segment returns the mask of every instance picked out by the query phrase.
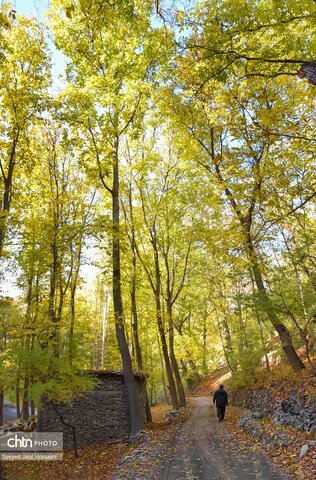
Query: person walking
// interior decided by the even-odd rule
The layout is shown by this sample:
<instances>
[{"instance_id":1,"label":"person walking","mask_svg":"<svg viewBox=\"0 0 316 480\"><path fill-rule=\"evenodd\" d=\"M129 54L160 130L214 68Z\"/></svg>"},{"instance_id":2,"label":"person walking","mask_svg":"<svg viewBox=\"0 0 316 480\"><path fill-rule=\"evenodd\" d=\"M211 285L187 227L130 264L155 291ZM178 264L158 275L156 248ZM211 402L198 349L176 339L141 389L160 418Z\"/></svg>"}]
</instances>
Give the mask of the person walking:
<instances>
[{"instance_id":1,"label":"person walking","mask_svg":"<svg viewBox=\"0 0 316 480\"><path fill-rule=\"evenodd\" d=\"M218 390L216 390L213 396L213 402L216 406L217 410L217 416L219 420L219 421L223 421L225 416L226 408L227 405L228 407L228 395L224 388L224 384L221 384Z\"/></svg>"}]
</instances>

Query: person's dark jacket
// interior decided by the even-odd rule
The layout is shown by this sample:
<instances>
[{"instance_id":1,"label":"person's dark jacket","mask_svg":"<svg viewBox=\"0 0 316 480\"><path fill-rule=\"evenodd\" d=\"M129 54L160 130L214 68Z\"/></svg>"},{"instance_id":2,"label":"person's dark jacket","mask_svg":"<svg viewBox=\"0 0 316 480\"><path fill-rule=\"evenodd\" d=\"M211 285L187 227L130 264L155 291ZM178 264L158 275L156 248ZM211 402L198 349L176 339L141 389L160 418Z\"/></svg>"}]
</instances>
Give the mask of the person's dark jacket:
<instances>
[{"instance_id":1,"label":"person's dark jacket","mask_svg":"<svg viewBox=\"0 0 316 480\"><path fill-rule=\"evenodd\" d=\"M214 394L213 399L213 403L217 404L216 405L216 406L223 407L228 405L228 396L227 392L223 389L218 389Z\"/></svg>"}]
</instances>

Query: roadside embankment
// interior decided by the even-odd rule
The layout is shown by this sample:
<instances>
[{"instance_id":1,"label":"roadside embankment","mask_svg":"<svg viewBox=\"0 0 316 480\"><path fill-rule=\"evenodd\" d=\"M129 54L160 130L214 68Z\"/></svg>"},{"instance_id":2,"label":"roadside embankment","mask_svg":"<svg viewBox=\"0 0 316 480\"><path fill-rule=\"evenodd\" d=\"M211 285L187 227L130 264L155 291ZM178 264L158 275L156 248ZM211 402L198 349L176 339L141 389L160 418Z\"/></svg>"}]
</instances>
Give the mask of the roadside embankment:
<instances>
[{"instance_id":1,"label":"roadside embankment","mask_svg":"<svg viewBox=\"0 0 316 480\"><path fill-rule=\"evenodd\" d=\"M307 371L296 376L285 367L274 372L261 382L243 388L229 387L231 409L228 416L228 426L240 439L251 448L261 448L271 455L275 462L283 467L286 472L295 478L304 480L316 477L316 385L315 378Z\"/></svg>"}]
</instances>

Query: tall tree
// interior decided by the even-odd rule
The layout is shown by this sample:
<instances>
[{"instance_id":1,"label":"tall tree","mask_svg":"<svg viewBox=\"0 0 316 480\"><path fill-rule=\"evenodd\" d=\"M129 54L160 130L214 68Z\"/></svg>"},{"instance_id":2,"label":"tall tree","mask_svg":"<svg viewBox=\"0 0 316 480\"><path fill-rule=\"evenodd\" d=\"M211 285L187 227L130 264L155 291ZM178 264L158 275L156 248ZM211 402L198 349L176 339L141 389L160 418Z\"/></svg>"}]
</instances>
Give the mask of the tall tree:
<instances>
[{"instance_id":1,"label":"tall tree","mask_svg":"<svg viewBox=\"0 0 316 480\"><path fill-rule=\"evenodd\" d=\"M120 143L146 107L148 83L154 72L155 62L158 45L153 48L155 36L150 26L150 2L128 2L109 4L99 1L92 4L88 1L75 1L70 4L65 0L56 0L52 2L51 18L56 44L71 60L69 67L68 107L73 114L72 123L76 128L80 127L90 145L89 157L95 160L96 173L103 188L111 196L112 206L112 224L111 235L112 249L113 297L116 335L122 359L124 376L128 394L131 416L131 437L136 436L144 428L137 397L136 386L132 368L132 363L126 337L121 286L121 239L120 216Z\"/></svg>"},{"instance_id":2,"label":"tall tree","mask_svg":"<svg viewBox=\"0 0 316 480\"><path fill-rule=\"evenodd\" d=\"M211 92L217 84L214 80L209 82L195 95L195 103L182 99L183 108L180 118L202 151L196 153L198 162L215 177L215 182L219 185L239 224L240 240L246 253L258 293L259 304L278 333L283 349L288 360L295 369L304 368L304 364L297 355L288 329L278 316L265 284L263 272L264 268L262 258L260 258L260 240L256 228L262 205L266 197L265 180L269 175L269 165L273 156L273 141L269 132L265 128L261 129L260 119L268 115L273 123L280 120L273 108L274 104L268 102L266 106L262 106L258 91L259 85L252 83L252 90L248 87L247 94L243 87L233 86L229 89L219 87L215 96ZM195 81L180 75L179 81L186 82L187 90L183 97L193 97L190 88ZM268 96L279 89L272 86ZM265 92L265 86L261 85L262 91ZM200 78L197 72L197 83ZM178 108L175 100L175 111Z\"/></svg>"}]
</instances>

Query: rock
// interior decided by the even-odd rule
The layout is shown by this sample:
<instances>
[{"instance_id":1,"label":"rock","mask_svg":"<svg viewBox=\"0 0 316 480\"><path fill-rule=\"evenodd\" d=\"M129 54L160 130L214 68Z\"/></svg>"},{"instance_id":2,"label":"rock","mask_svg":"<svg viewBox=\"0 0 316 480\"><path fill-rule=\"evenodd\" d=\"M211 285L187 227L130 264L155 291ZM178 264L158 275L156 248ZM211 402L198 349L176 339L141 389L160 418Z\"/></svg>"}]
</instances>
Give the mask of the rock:
<instances>
[{"instance_id":1,"label":"rock","mask_svg":"<svg viewBox=\"0 0 316 480\"><path fill-rule=\"evenodd\" d=\"M276 403L273 419L275 423L280 424L293 426L302 430L308 431L312 433L316 430L316 420L315 416L316 414L314 406L304 397L300 397L296 394L292 393L285 399Z\"/></svg>"},{"instance_id":2,"label":"rock","mask_svg":"<svg viewBox=\"0 0 316 480\"><path fill-rule=\"evenodd\" d=\"M240 428L244 428L246 426L247 420L246 418L241 418L238 423L238 425Z\"/></svg>"},{"instance_id":3,"label":"rock","mask_svg":"<svg viewBox=\"0 0 316 480\"><path fill-rule=\"evenodd\" d=\"M15 431L22 432L25 430L25 425L20 425L16 426L16 427Z\"/></svg>"},{"instance_id":4,"label":"rock","mask_svg":"<svg viewBox=\"0 0 316 480\"><path fill-rule=\"evenodd\" d=\"M279 434L279 438L282 443L282 447L283 445L288 446L291 444L291 439L290 435L287 434L283 432L280 432Z\"/></svg>"},{"instance_id":5,"label":"rock","mask_svg":"<svg viewBox=\"0 0 316 480\"><path fill-rule=\"evenodd\" d=\"M280 406L283 412L292 414L296 414L299 413L298 410L297 406L293 400L289 398L288 398L281 401Z\"/></svg>"},{"instance_id":6,"label":"rock","mask_svg":"<svg viewBox=\"0 0 316 480\"><path fill-rule=\"evenodd\" d=\"M274 401L272 390L263 387L255 389L243 388L233 390L230 395L231 403L237 406L247 409L242 416L248 418L259 419L265 416L271 416L276 424L293 426L301 430L310 432L313 438L316 438L316 400L310 396L305 394L299 394L295 391L290 392L287 396L280 401Z\"/></svg>"},{"instance_id":7,"label":"rock","mask_svg":"<svg viewBox=\"0 0 316 480\"><path fill-rule=\"evenodd\" d=\"M289 435L284 432L280 431L278 431L272 436L271 440L274 445L278 447L281 447L290 445L291 441L291 437Z\"/></svg>"},{"instance_id":8,"label":"rock","mask_svg":"<svg viewBox=\"0 0 316 480\"><path fill-rule=\"evenodd\" d=\"M264 416L273 413L274 407L274 401L270 389L262 388L253 389L247 388L239 388L241 389L236 389L231 392L230 397L231 402L233 405L249 409L250 410L257 411L261 412Z\"/></svg>"},{"instance_id":9,"label":"rock","mask_svg":"<svg viewBox=\"0 0 316 480\"><path fill-rule=\"evenodd\" d=\"M251 436L254 437L260 437L261 435L260 429L258 426L254 428L250 433Z\"/></svg>"},{"instance_id":10,"label":"rock","mask_svg":"<svg viewBox=\"0 0 316 480\"><path fill-rule=\"evenodd\" d=\"M251 417L251 418L256 419L262 419L264 415L263 414L263 413L259 411L254 411L256 412L252 412Z\"/></svg>"},{"instance_id":11,"label":"rock","mask_svg":"<svg viewBox=\"0 0 316 480\"><path fill-rule=\"evenodd\" d=\"M12 426L6 430L4 431L7 432L15 432L19 431L16 426Z\"/></svg>"},{"instance_id":12,"label":"rock","mask_svg":"<svg viewBox=\"0 0 316 480\"><path fill-rule=\"evenodd\" d=\"M258 420L250 419L246 419L245 429L249 435L258 437L261 433L261 430L260 423Z\"/></svg>"},{"instance_id":13,"label":"rock","mask_svg":"<svg viewBox=\"0 0 316 480\"><path fill-rule=\"evenodd\" d=\"M169 421L173 421L179 414L180 413L179 410L176 410L172 411L168 413L164 416L165 419Z\"/></svg>"},{"instance_id":14,"label":"rock","mask_svg":"<svg viewBox=\"0 0 316 480\"><path fill-rule=\"evenodd\" d=\"M275 445L275 443L273 439L270 435L264 434L262 438L262 443L266 445Z\"/></svg>"},{"instance_id":15,"label":"rock","mask_svg":"<svg viewBox=\"0 0 316 480\"><path fill-rule=\"evenodd\" d=\"M307 453L309 449L309 445L306 444L302 446L301 449L299 456L299 458L303 458Z\"/></svg>"}]
</instances>

